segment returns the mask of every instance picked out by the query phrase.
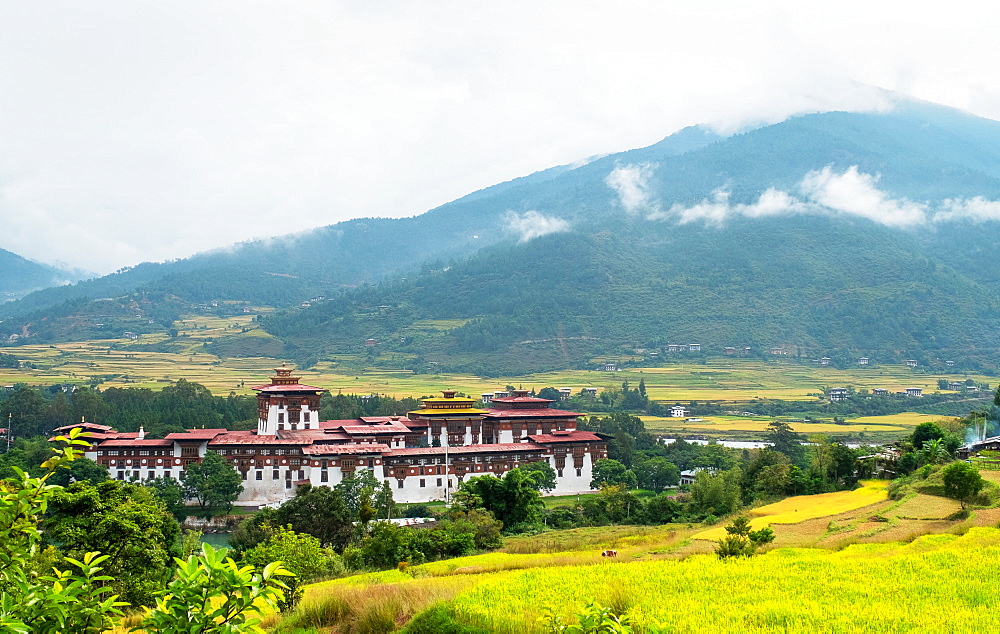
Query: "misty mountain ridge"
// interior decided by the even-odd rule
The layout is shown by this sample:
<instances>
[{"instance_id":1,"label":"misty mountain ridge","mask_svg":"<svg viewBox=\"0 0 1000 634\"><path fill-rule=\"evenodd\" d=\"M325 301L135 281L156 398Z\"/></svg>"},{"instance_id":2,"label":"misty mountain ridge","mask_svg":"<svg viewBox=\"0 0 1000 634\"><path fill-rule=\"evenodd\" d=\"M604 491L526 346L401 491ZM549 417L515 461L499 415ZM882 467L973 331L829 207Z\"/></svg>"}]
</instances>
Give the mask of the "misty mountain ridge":
<instances>
[{"instance_id":1,"label":"misty mountain ridge","mask_svg":"<svg viewBox=\"0 0 1000 634\"><path fill-rule=\"evenodd\" d=\"M900 355L962 356L987 365L1000 347L993 299L1000 283L1000 231L1000 127L1000 123L931 104L904 100L890 113L813 113L726 137L701 127L686 128L653 145L546 170L475 192L421 215L402 219L355 219L294 236L249 243L169 263L141 265L115 275L36 293L4 307L3 332L18 333L26 323L36 339L73 337L73 329L56 327L62 316L97 310L87 299L131 296L117 303L123 315L139 306L173 306L157 315L153 328L166 327L171 315L212 300L231 300L253 305L296 306L306 299L327 298L267 318L266 327L299 359L316 360L328 354L358 352L365 339L377 338L382 350L417 365L432 360L467 369L535 369L577 364L590 355L687 340L714 345L782 346L801 354L862 351L894 358ZM458 319L462 326L432 333L412 329L421 319Z\"/></svg>"},{"instance_id":2,"label":"misty mountain ridge","mask_svg":"<svg viewBox=\"0 0 1000 634\"><path fill-rule=\"evenodd\" d=\"M10 302L34 291L54 286L66 285L84 278L90 275L83 271L65 266L52 266L39 263L28 259L7 250L0 249L0 301Z\"/></svg>"}]
</instances>

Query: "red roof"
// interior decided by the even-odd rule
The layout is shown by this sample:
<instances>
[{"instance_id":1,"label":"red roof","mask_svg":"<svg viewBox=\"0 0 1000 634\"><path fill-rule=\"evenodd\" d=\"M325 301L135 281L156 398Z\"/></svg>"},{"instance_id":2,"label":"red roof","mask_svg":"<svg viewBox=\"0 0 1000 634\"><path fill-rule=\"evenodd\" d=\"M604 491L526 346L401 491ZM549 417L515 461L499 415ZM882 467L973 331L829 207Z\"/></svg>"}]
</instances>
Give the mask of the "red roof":
<instances>
[{"instance_id":1,"label":"red roof","mask_svg":"<svg viewBox=\"0 0 1000 634\"><path fill-rule=\"evenodd\" d=\"M173 447L173 441L166 439L136 439L109 439L101 442L99 446L101 449L109 447Z\"/></svg>"},{"instance_id":2,"label":"red roof","mask_svg":"<svg viewBox=\"0 0 1000 634\"><path fill-rule=\"evenodd\" d=\"M346 444L342 445L311 445L301 448L304 455L326 455L349 454L381 454L389 451L389 446L382 444Z\"/></svg>"},{"instance_id":3,"label":"red roof","mask_svg":"<svg viewBox=\"0 0 1000 634\"><path fill-rule=\"evenodd\" d=\"M521 443L506 443L451 447L447 448L449 454L489 453L494 452L509 452L516 451L525 452L546 451L545 447L532 442L523 442ZM445 447L427 447L425 448L395 448L390 451L390 456L425 455L445 455Z\"/></svg>"},{"instance_id":4,"label":"red roof","mask_svg":"<svg viewBox=\"0 0 1000 634\"><path fill-rule=\"evenodd\" d=\"M56 433L57 432L65 430L66 431L76 428L90 429L108 432L115 432L116 430L109 426L86 422L81 422L55 428Z\"/></svg>"},{"instance_id":5,"label":"red roof","mask_svg":"<svg viewBox=\"0 0 1000 634\"><path fill-rule=\"evenodd\" d=\"M538 443L580 442L586 442L603 441L601 437L593 432L577 430L575 431L555 431L549 434L530 435L526 437L532 441Z\"/></svg>"},{"instance_id":6,"label":"red roof","mask_svg":"<svg viewBox=\"0 0 1000 634\"><path fill-rule=\"evenodd\" d=\"M210 440L209 446L228 445L288 445L297 446L306 443L311 442L311 440L287 439L272 435L258 435L252 432L231 432L222 434L216 436Z\"/></svg>"},{"instance_id":7,"label":"red roof","mask_svg":"<svg viewBox=\"0 0 1000 634\"><path fill-rule=\"evenodd\" d=\"M502 410L496 409L491 409L483 416L487 418L530 417L545 418L543 417L560 418L575 418L580 416L584 416L584 414L562 410L557 410L546 408L541 409L506 409Z\"/></svg>"},{"instance_id":8,"label":"red roof","mask_svg":"<svg viewBox=\"0 0 1000 634\"><path fill-rule=\"evenodd\" d=\"M220 434L228 433L230 431L223 428L213 428L209 429L197 429L185 430L185 432L167 434L164 438L174 440L209 440Z\"/></svg>"},{"instance_id":9,"label":"red roof","mask_svg":"<svg viewBox=\"0 0 1000 634\"><path fill-rule=\"evenodd\" d=\"M322 392L329 391L324 388L299 384L291 384L287 385L263 385L250 388L255 391L269 393L292 392L301 392L305 391L310 392Z\"/></svg>"}]
</instances>

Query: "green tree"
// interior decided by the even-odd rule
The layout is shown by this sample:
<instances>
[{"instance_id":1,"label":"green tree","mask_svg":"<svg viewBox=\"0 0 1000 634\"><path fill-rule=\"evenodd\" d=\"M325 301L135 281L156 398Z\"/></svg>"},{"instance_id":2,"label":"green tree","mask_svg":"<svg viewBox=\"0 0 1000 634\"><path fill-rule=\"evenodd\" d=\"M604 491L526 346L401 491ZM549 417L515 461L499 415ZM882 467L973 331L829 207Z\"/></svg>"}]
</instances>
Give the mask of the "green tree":
<instances>
[{"instance_id":1,"label":"green tree","mask_svg":"<svg viewBox=\"0 0 1000 634\"><path fill-rule=\"evenodd\" d=\"M942 469L942 476L946 495L959 500L963 509L968 500L978 494L985 486L985 481L973 465L963 462L953 462Z\"/></svg>"},{"instance_id":2,"label":"green tree","mask_svg":"<svg viewBox=\"0 0 1000 634\"><path fill-rule=\"evenodd\" d=\"M146 486L154 491L157 496L164 504L167 510L179 521L183 521L187 514L187 507L185 504L185 494L184 487L174 479L161 477L146 482Z\"/></svg>"},{"instance_id":3,"label":"green tree","mask_svg":"<svg viewBox=\"0 0 1000 634\"><path fill-rule=\"evenodd\" d=\"M506 533L515 533L525 530L540 523L542 503L539 493L535 488L535 482L531 475L519 469L512 469L501 478L490 475L473 477L459 486L459 491L473 504L490 512L503 524Z\"/></svg>"},{"instance_id":4,"label":"green tree","mask_svg":"<svg viewBox=\"0 0 1000 634\"><path fill-rule=\"evenodd\" d=\"M290 525L295 532L310 534L317 538L323 546L331 547L338 552L342 552L354 535L353 517L342 496L339 491L323 486L314 487L307 484L300 487L295 497L281 505L273 516L278 525Z\"/></svg>"},{"instance_id":5,"label":"green tree","mask_svg":"<svg viewBox=\"0 0 1000 634\"><path fill-rule=\"evenodd\" d=\"M242 478L232 465L216 452L208 451L199 463L192 464L185 468L183 483L186 497L196 500L201 509L223 509L228 513L243 490Z\"/></svg>"},{"instance_id":6,"label":"green tree","mask_svg":"<svg viewBox=\"0 0 1000 634\"><path fill-rule=\"evenodd\" d=\"M911 436L911 441L915 449L919 450L923 448L925 443L931 442L936 439L943 439L946 433L934 422L927 421L918 425L914 430Z\"/></svg>"},{"instance_id":7,"label":"green tree","mask_svg":"<svg viewBox=\"0 0 1000 634\"><path fill-rule=\"evenodd\" d=\"M599 489L609 485L623 485L629 488L634 488L637 484L635 474L629 470L621 462L608 458L597 460L593 468L592 479L590 485L592 489Z\"/></svg>"},{"instance_id":8,"label":"green tree","mask_svg":"<svg viewBox=\"0 0 1000 634\"><path fill-rule=\"evenodd\" d=\"M788 423L776 420L769 423L767 433L767 441L771 443L771 449L784 454L796 465L803 466L804 452L801 442L801 436L793 431Z\"/></svg>"},{"instance_id":9,"label":"green tree","mask_svg":"<svg viewBox=\"0 0 1000 634\"><path fill-rule=\"evenodd\" d=\"M262 569L272 562L279 561L296 576L286 579L287 589L279 606L283 612L297 603L302 593L301 584L321 578L340 576L346 571L341 557L331 549L323 547L317 538L311 535L295 532L289 528L278 526L266 540L243 554L241 562Z\"/></svg>"},{"instance_id":10,"label":"green tree","mask_svg":"<svg viewBox=\"0 0 1000 634\"><path fill-rule=\"evenodd\" d=\"M94 485L80 481L53 493L43 525L46 540L68 555L79 559L87 552L106 551L107 558L101 563L106 573L115 577L111 585L122 598L134 604L149 605L170 577L170 562L180 534L179 524L152 491L146 487L116 480L110 480Z\"/></svg>"},{"instance_id":11,"label":"green tree","mask_svg":"<svg viewBox=\"0 0 1000 634\"><path fill-rule=\"evenodd\" d=\"M33 478L17 467L13 477L0 482L0 631L22 634L56 634L64 632L97 633L111 629L126 603L118 601L108 583L113 578L100 572L107 557L94 552L85 553L79 559L67 558L65 569L39 573L33 570L32 559L41 544L41 534L38 525L51 498L61 490L59 486L48 484L48 480L59 468L64 468L80 455L87 442L79 438L79 430L74 430L64 439L65 445L42 466L44 474Z\"/></svg>"},{"instance_id":12,"label":"green tree","mask_svg":"<svg viewBox=\"0 0 1000 634\"><path fill-rule=\"evenodd\" d=\"M752 532L750 521L746 516L740 516L733 519L731 523L725 527L727 534L720 542L715 552L720 559L735 557L749 557L755 555L758 548L763 545L772 542L775 536L770 526Z\"/></svg>"},{"instance_id":13,"label":"green tree","mask_svg":"<svg viewBox=\"0 0 1000 634\"><path fill-rule=\"evenodd\" d=\"M542 460L525 464L518 467L522 471L529 474L535 483L535 488L540 491L550 492L556 488L557 484L555 471L546 460Z\"/></svg>"},{"instance_id":14,"label":"green tree","mask_svg":"<svg viewBox=\"0 0 1000 634\"><path fill-rule=\"evenodd\" d=\"M681 473L677 466L662 457L656 457L636 464L633 469L635 473L639 487L659 493L668 487L677 485Z\"/></svg>"},{"instance_id":15,"label":"green tree","mask_svg":"<svg viewBox=\"0 0 1000 634\"><path fill-rule=\"evenodd\" d=\"M706 515L724 516L734 512L740 508L742 494L740 484L742 473L738 467L727 471L716 473L704 470L697 473L690 489L691 504L698 511Z\"/></svg>"},{"instance_id":16,"label":"green tree","mask_svg":"<svg viewBox=\"0 0 1000 634\"><path fill-rule=\"evenodd\" d=\"M294 576L279 562L268 563L261 572L251 566L240 566L227 556L227 549L214 550L209 544L203 544L201 555L193 555L186 560L177 559L176 575L154 607L145 617L137 630L151 633L170 634L185 632L204 634L264 633L257 611L262 607L273 609L282 598L282 591L289 589L284 580Z\"/></svg>"}]
</instances>

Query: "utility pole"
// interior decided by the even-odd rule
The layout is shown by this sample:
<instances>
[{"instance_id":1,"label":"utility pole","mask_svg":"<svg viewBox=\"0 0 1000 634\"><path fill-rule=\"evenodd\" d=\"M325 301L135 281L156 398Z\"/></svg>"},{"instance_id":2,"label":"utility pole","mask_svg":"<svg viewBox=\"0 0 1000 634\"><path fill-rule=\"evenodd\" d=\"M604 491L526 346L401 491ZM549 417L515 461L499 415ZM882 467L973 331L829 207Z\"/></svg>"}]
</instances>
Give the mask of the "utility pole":
<instances>
[{"instance_id":1,"label":"utility pole","mask_svg":"<svg viewBox=\"0 0 1000 634\"><path fill-rule=\"evenodd\" d=\"M6 436L7 446L7 451L9 452L11 447L12 439L12 412L9 412L8 417L8 423Z\"/></svg>"}]
</instances>

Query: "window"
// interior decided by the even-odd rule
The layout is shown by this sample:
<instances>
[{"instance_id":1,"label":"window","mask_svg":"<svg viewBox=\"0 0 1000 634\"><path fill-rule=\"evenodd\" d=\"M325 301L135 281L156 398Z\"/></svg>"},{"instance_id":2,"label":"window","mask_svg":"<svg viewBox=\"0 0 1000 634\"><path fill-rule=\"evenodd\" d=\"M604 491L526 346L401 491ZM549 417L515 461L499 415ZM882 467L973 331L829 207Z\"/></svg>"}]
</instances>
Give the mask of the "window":
<instances>
[{"instance_id":1,"label":"window","mask_svg":"<svg viewBox=\"0 0 1000 634\"><path fill-rule=\"evenodd\" d=\"M293 458L289 459L289 465L292 466L296 466L300 465L300 459L296 458Z\"/></svg>"},{"instance_id":2,"label":"window","mask_svg":"<svg viewBox=\"0 0 1000 634\"><path fill-rule=\"evenodd\" d=\"M328 482L329 480L328 471L324 469L324 470L321 471L321 482Z\"/></svg>"},{"instance_id":3,"label":"window","mask_svg":"<svg viewBox=\"0 0 1000 634\"><path fill-rule=\"evenodd\" d=\"M134 470L132 473L132 479L134 480L138 480L140 476L140 472L138 470Z\"/></svg>"},{"instance_id":4,"label":"window","mask_svg":"<svg viewBox=\"0 0 1000 634\"><path fill-rule=\"evenodd\" d=\"M436 482L436 486L441 487L442 485L442 478L437 478Z\"/></svg>"},{"instance_id":5,"label":"window","mask_svg":"<svg viewBox=\"0 0 1000 634\"><path fill-rule=\"evenodd\" d=\"M257 471L256 472L256 479L257 481L261 481L263 478L263 472L259 470Z\"/></svg>"},{"instance_id":6,"label":"window","mask_svg":"<svg viewBox=\"0 0 1000 634\"><path fill-rule=\"evenodd\" d=\"M155 478L155 474L154 471L148 471L147 478L151 480Z\"/></svg>"},{"instance_id":7,"label":"window","mask_svg":"<svg viewBox=\"0 0 1000 634\"><path fill-rule=\"evenodd\" d=\"M402 479L398 479L397 481L398 485L397 488L399 489L403 489L404 487L404 480Z\"/></svg>"},{"instance_id":8,"label":"window","mask_svg":"<svg viewBox=\"0 0 1000 634\"><path fill-rule=\"evenodd\" d=\"M218 449L217 452L220 455L227 455L227 449Z\"/></svg>"},{"instance_id":9,"label":"window","mask_svg":"<svg viewBox=\"0 0 1000 634\"><path fill-rule=\"evenodd\" d=\"M272 479L275 480L281 479L280 478L279 470L276 469L272 471Z\"/></svg>"},{"instance_id":10,"label":"window","mask_svg":"<svg viewBox=\"0 0 1000 634\"><path fill-rule=\"evenodd\" d=\"M563 477L563 469L559 469L557 472L557 476L559 477Z\"/></svg>"},{"instance_id":11,"label":"window","mask_svg":"<svg viewBox=\"0 0 1000 634\"><path fill-rule=\"evenodd\" d=\"M302 480L305 478L303 470L298 470L297 474L297 478L298 480Z\"/></svg>"},{"instance_id":12,"label":"window","mask_svg":"<svg viewBox=\"0 0 1000 634\"><path fill-rule=\"evenodd\" d=\"M279 413L278 416L278 424L283 425L285 421L285 417L284 413Z\"/></svg>"},{"instance_id":13,"label":"window","mask_svg":"<svg viewBox=\"0 0 1000 634\"><path fill-rule=\"evenodd\" d=\"M582 469L577 467L576 472L577 477L581 477L582 475Z\"/></svg>"},{"instance_id":14,"label":"window","mask_svg":"<svg viewBox=\"0 0 1000 634\"><path fill-rule=\"evenodd\" d=\"M170 470L165 470L164 473L164 478L167 479L172 479L172 474Z\"/></svg>"},{"instance_id":15,"label":"window","mask_svg":"<svg viewBox=\"0 0 1000 634\"><path fill-rule=\"evenodd\" d=\"M249 449L245 452L249 455L253 455L257 453L257 450L252 448L250 449Z\"/></svg>"},{"instance_id":16,"label":"window","mask_svg":"<svg viewBox=\"0 0 1000 634\"><path fill-rule=\"evenodd\" d=\"M342 461L342 466L345 467L354 467L356 462L352 459L345 459L343 460Z\"/></svg>"},{"instance_id":17,"label":"window","mask_svg":"<svg viewBox=\"0 0 1000 634\"><path fill-rule=\"evenodd\" d=\"M425 479L420 479L419 482L419 486L422 488L426 486L425 483Z\"/></svg>"},{"instance_id":18,"label":"window","mask_svg":"<svg viewBox=\"0 0 1000 634\"><path fill-rule=\"evenodd\" d=\"M112 450L108 453L112 456L117 456L119 455L119 451L117 450Z\"/></svg>"},{"instance_id":19,"label":"window","mask_svg":"<svg viewBox=\"0 0 1000 634\"><path fill-rule=\"evenodd\" d=\"M125 474L124 476L125 472L120 470L119 470L117 475L117 479L120 480L124 480Z\"/></svg>"}]
</instances>

